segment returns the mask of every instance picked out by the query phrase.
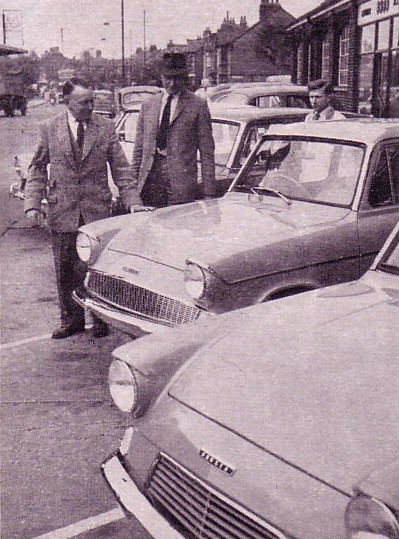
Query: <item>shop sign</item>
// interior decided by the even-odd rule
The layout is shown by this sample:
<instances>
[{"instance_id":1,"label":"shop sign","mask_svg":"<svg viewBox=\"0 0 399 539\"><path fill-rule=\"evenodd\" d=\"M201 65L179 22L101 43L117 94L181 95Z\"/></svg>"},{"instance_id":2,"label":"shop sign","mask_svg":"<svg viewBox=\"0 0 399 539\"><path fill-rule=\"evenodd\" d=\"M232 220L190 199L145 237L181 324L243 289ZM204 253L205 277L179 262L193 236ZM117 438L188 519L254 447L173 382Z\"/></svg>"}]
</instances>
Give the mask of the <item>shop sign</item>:
<instances>
[{"instance_id":1,"label":"shop sign","mask_svg":"<svg viewBox=\"0 0 399 539\"><path fill-rule=\"evenodd\" d=\"M371 23L394 15L399 15L399 0L369 0L364 3L359 5L358 20L358 25L363 25Z\"/></svg>"}]
</instances>

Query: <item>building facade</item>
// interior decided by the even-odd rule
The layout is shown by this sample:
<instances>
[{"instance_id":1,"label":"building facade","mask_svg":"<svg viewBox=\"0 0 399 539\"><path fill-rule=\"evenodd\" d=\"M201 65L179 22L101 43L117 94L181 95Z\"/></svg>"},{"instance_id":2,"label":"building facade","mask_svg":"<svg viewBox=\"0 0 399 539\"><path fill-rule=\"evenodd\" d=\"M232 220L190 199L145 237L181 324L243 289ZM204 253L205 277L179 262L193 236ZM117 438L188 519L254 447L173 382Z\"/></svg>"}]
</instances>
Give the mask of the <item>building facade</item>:
<instances>
[{"instance_id":1,"label":"building facade","mask_svg":"<svg viewBox=\"0 0 399 539\"><path fill-rule=\"evenodd\" d=\"M335 86L340 108L344 110L368 113L383 117L390 116L399 86L399 0L325 0L319 7L303 15L286 30L291 42L293 57L292 80L300 84L305 84L314 79L323 78L332 82Z\"/></svg>"}]
</instances>

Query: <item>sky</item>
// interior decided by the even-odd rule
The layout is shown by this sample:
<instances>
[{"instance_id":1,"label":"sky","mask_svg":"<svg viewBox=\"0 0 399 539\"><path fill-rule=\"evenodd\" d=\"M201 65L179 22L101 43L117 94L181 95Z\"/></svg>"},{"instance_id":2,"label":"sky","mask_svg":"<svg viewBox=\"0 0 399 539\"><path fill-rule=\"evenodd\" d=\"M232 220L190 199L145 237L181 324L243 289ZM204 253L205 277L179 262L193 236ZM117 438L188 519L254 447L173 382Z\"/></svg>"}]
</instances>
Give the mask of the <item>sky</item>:
<instances>
[{"instance_id":1,"label":"sky","mask_svg":"<svg viewBox=\"0 0 399 539\"><path fill-rule=\"evenodd\" d=\"M201 36L206 27L216 32L227 13L238 22L244 14L249 25L255 24L259 19L259 10L260 0L153 0L0 0L0 9L8 15L19 17L22 12L23 32L10 31L6 39L7 44L21 46L41 54L51 47L58 46L65 56L78 58L83 50L101 50L104 57L121 57L121 5L124 4L125 18L125 57L135 52L136 48L155 44L159 48L164 48L170 39L176 44L185 44L186 40ZM321 4L321 0L279 0L285 10L297 17Z\"/></svg>"}]
</instances>

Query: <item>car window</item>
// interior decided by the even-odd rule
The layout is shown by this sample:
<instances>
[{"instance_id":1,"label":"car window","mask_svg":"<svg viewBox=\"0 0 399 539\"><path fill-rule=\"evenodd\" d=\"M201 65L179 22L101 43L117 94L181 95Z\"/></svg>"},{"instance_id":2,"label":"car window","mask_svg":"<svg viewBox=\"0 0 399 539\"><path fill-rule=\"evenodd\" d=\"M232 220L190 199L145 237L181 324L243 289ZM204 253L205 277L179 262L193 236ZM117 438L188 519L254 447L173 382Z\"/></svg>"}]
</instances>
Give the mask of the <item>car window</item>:
<instances>
[{"instance_id":1,"label":"car window","mask_svg":"<svg viewBox=\"0 0 399 539\"><path fill-rule=\"evenodd\" d=\"M219 102L228 103L233 103L237 105L241 105L249 103L248 102L248 96L244 94L240 93L233 92L223 96L218 100Z\"/></svg>"},{"instance_id":2,"label":"car window","mask_svg":"<svg viewBox=\"0 0 399 539\"><path fill-rule=\"evenodd\" d=\"M374 207L390 205L399 202L399 146L393 145L386 147L381 151L372 177L368 198L370 206Z\"/></svg>"},{"instance_id":3,"label":"car window","mask_svg":"<svg viewBox=\"0 0 399 539\"><path fill-rule=\"evenodd\" d=\"M121 125L119 131L120 135L122 132L123 136L119 138L121 138L127 142L131 142L134 143L136 134L136 130L137 122L139 114L137 113L131 113L126 116L124 120L122 120Z\"/></svg>"},{"instance_id":4,"label":"car window","mask_svg":"<svg viewBox=\"0 0 399 539\"><path fill-rule=\"evenodd\" d=\"M265 140L251 159L251 163L246 172L240 179L240 184L234 184L234 190L239 190L255 188L261 190L274 189L284 194L290 198L298 198L316 202L320 202L346 206L350 205L354 196L364 156L364 150L361 146L325 141L294 139L280 139L278 140Z\"/></svg>"},{"instance_id":5,"label":"car window","mask_svg":"<svg viewBox=\"0 0 399 539\"><path fill-rule=\"evenodd\" d=\"M310 104L309 99L307 96L292 95L287 95L286 98L286 102L285 106L290 107L306 108L310 108Z\"/></svg>"},{"instance_id":6,"label":"car window","mask_svg":"<svg viewBox=\"0 0 399 539\"><path fill-rule=\"evenodd\" d=\"M212 121L212 127L215 146L215 164L222 166L226 165L230 156L239 131L239 124L217 121Z\"/></svg>"}]
</instances>

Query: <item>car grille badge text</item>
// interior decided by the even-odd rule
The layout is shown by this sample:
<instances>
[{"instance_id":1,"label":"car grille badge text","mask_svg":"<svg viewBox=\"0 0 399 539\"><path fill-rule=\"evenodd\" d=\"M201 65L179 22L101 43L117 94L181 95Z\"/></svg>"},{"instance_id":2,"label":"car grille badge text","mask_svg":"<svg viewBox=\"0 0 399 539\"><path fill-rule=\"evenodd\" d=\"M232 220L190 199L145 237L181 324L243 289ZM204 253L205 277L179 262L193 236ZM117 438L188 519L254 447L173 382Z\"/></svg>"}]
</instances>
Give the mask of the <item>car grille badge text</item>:
<instances>
[{"instance_id":1,"label":"car grille badge text","mask_svg":"<svg viewBox=\"0 0 399 539\"><path fill-rule=\"evenodd\" d=\"M126 267L122 267L122 270L128 273L135 274L133 275L137 275L141 272L140 271L133 268Z\"/></svg>"},{"instance_id":2,"label":"car grille badge text","mask_svg":"<svg viewBox=\"0 0 399 539\"><path fill-rule=\"evenodd\" d=\"M226 463L214 456L209 453L203 449L200 449L199 452L200 457L201 457L214 466L225 473L231 476L235 473L236 469L232 466Z\"/></svg>"}]
</instances>

